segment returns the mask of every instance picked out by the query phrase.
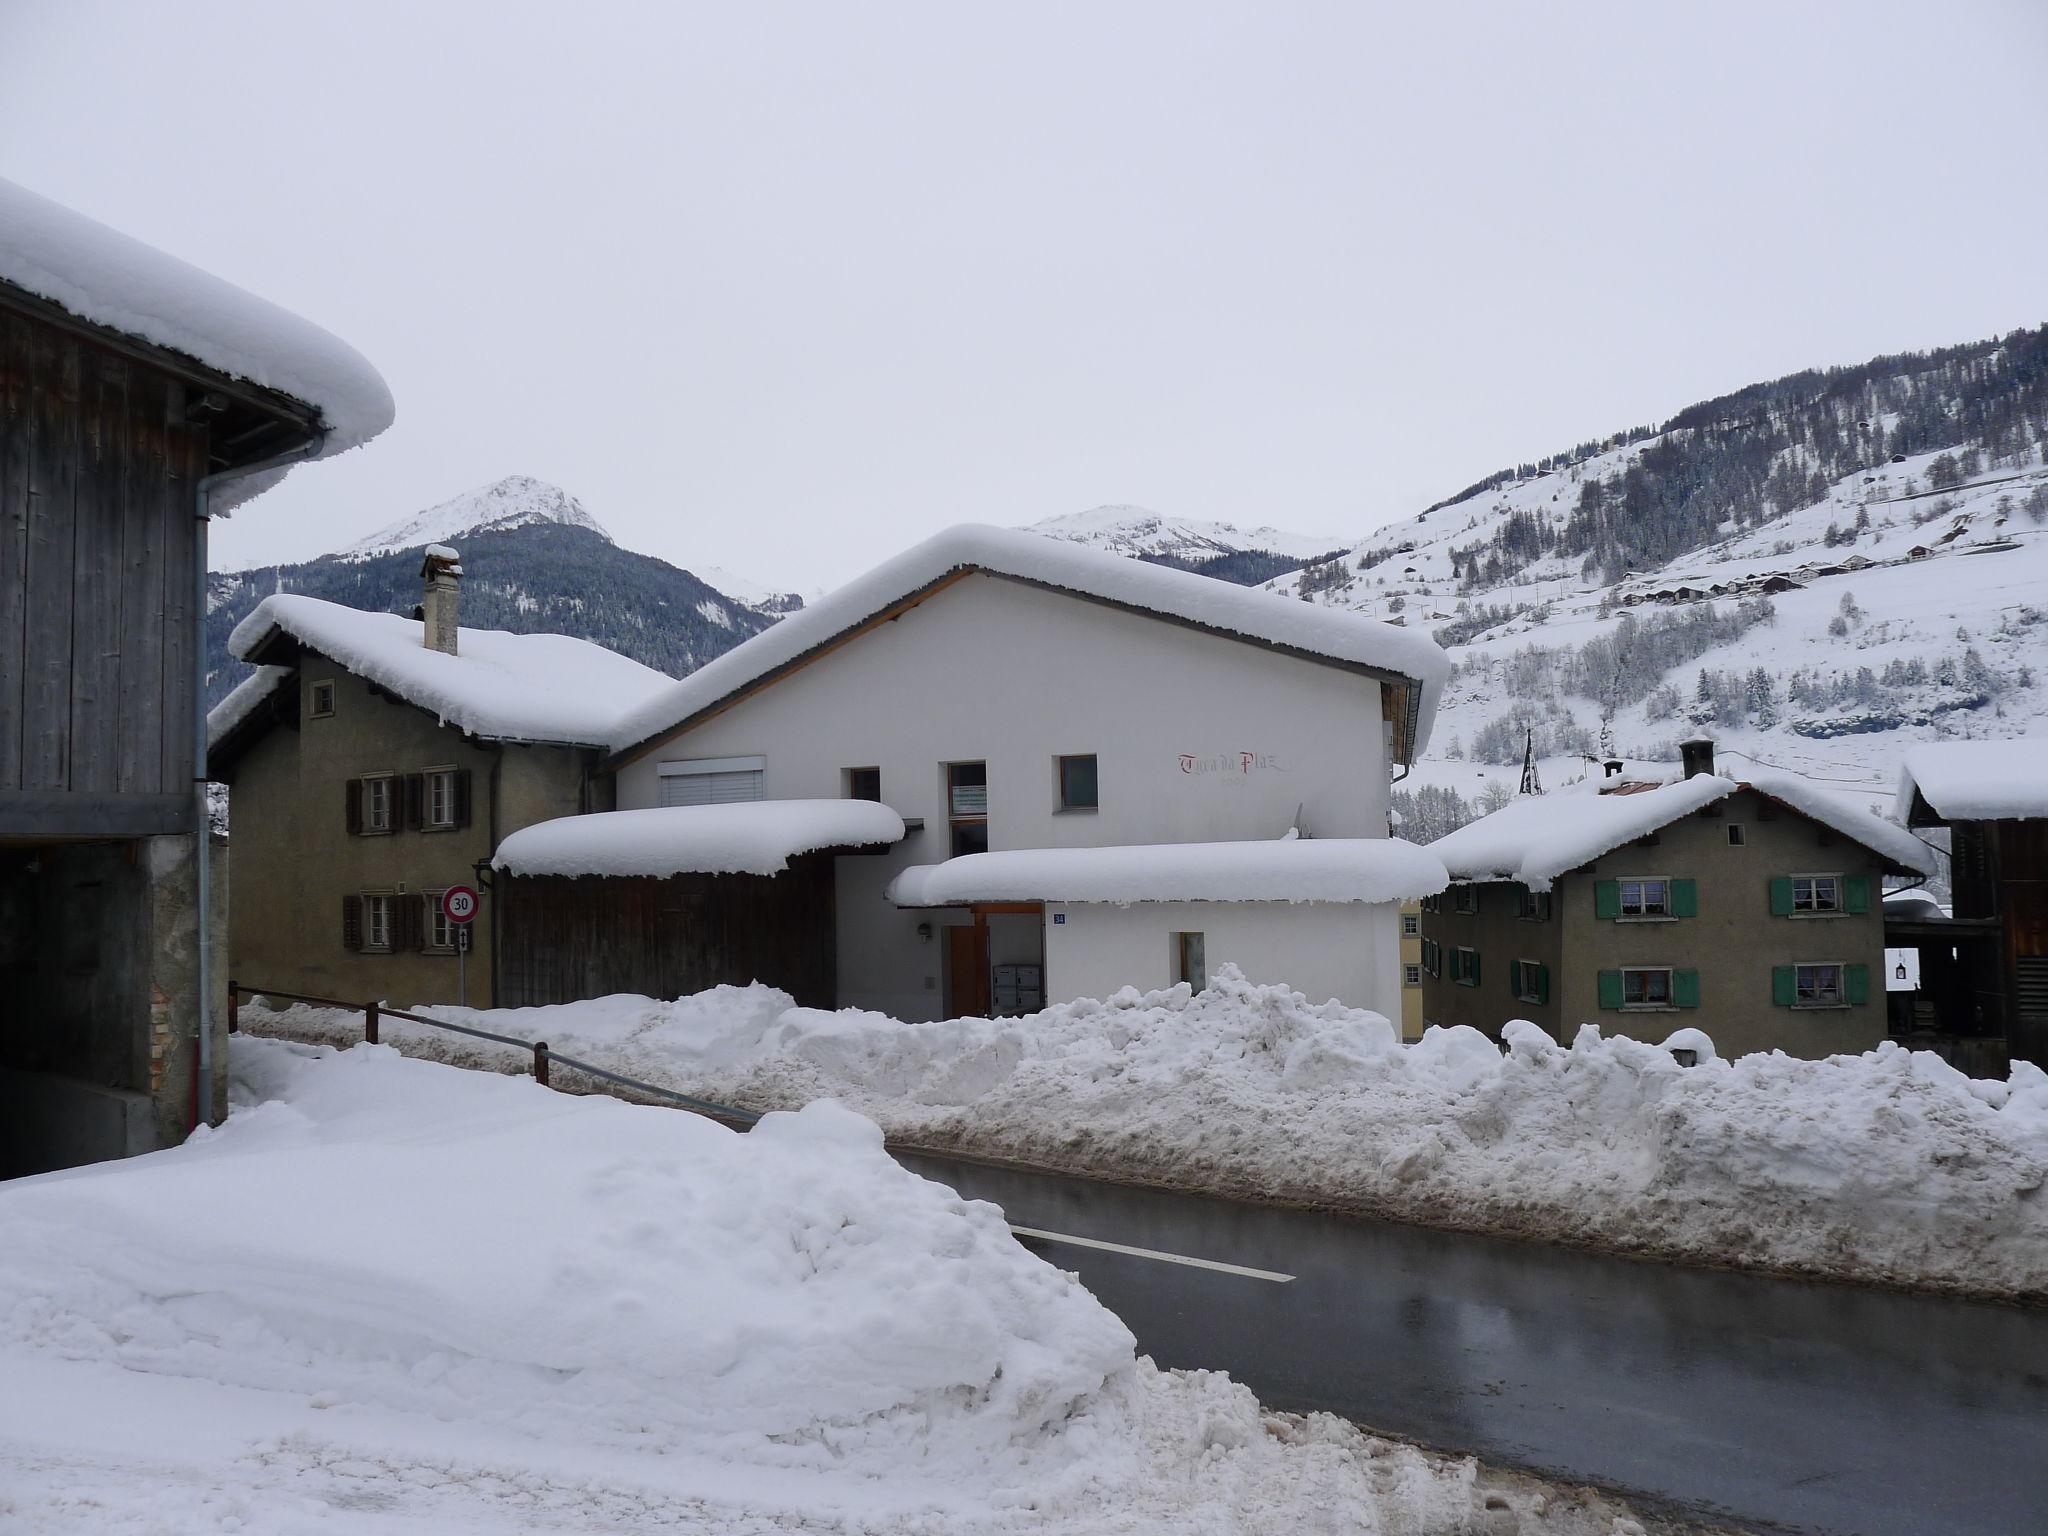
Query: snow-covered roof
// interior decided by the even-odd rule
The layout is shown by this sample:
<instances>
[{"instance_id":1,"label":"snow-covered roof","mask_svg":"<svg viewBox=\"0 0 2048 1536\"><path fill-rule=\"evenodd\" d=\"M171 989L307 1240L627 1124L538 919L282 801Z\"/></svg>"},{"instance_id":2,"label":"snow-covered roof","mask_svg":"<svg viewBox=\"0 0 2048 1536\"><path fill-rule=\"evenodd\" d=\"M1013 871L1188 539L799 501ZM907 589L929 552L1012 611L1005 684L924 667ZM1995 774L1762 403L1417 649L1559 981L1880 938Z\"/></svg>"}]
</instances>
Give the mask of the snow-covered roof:
<instances>
[{"instance_id":1,"label":"snow-covered roof","mask_svg":"<svg viewBox=\"0 0 2048 1536\"><path fill-rule=\"evenodd\" d=\"M1448 885L1447 871L1431 851L1397 839L1303 839L1291 836L1274 840L1009 850L971 854L902 870L889 885L887 896L899 906L917 907L1003 901L1039 901L1119 904L1178 901L1335 902L1399 902L1435 893Z\"/></svg>"},{"instance_id":2,"label":"snow-covered roof","mask_svg":"<svg viewBox=\"0 0 2048 1536\"><path fill-rule=\"evenodd\" d=\"M230 634L229 649L237 658L249 659L273 631L283 632L349 670L479 738L602 746L619 716L672 684L673 679L595 643L553 633L521 634L463 627L458 632L456 656L427 647L421 621L386 613L371 613L295 593L266 597ZM215 719L240 699L247 682L209 715L209 740L215 739ZM245 699L239 705L245 714L255 703Z\"/></svg>"},{"instance_id":3,"label":"snow-covered roof","mask_svg":"<svg viewBox=\"0 0 2048 1536\"><path fill-rule=\"evenodd\" d=\"M685 873L778 874L798 855L827 848L894 844L906 834L901 817L884 804L858 799L805 799L651 808L570 816L530 825L503 839L492 866L516 876L554 875L669 876Z\"/></svg>"},{"instance_id":4,"label":"snow-covered roof","mask_svg":"<svg viewBox=\"0 0 2048 1536\"><path fill-rule=\"evenodd\" d=\"M218 372L290 397L317 411L327 434L316 457L331 457L374 437L392 423L395 408L386 384L360 354L330 333L230 283L4 179L0 179L0 279L91 323L184 355ZM216 514L274 484L282 470L228 483L215 498Z\"/></svg>"},{"instance_id":5,"label":"snow-covered roof","mask_svg":"<svg viewBox=\"0 0 2048 1536\"><path fill-rule=\"evenodd\" d=\"M1765 794L1877 853L1896 866L1924 874L1933 872L1933 852L1908 832L1865 809L1791 774L1756 772L1743 781L1708 773L1645 787L1631 783L1624 792L1600 792L1600 780L1542 795L1517 797L1512 803L1429 844L1455 881L1519 881L1535 891L1548 890L1557 877L1746 788Z\"/></svg>"},{"instance_id":6,"label":"snow-covered roof","mask_svg":"<svg viewBox=\"0 0 2048 1536\"><path fill-rule=\"evenodd\" d=\"M611 738L615 752L633 749L804 657L958 571L975 570L1037 583L1245 639L1413 679L1419 692L1411 754L1421 754L1450 668L1446 655L1428 634L1200 575L1102 553L1068 541L983 525L963 524L944 531L893 558L714 660L623 717Z\"/></svg>"},{"instance_id":7,"label":"snow-covered roof","mask_svg":"<svg viewBox=\"0 0 2048 1536\"><path fill-rule=\"evenodd\" d=\"M209 750L249 717L295 674L292 667L277 665L263 665L258 667L211 710L207 717L207 743Z\"/></svg>"},{"instance_id":8,"label":"snow-covered roof","mask_svg":"<svg viewBox=\"0 0 2048 1536\"><path fill-rule=\"evenodd\" d=\"M2048 818L2048 739L2021 738L2001 741L1962 741L1932 744L1909 749L1902 762L1897 797L1899 814L1912 816L1916 797L1934 817L1944 821Z\"/></svg>"}]
</instances>

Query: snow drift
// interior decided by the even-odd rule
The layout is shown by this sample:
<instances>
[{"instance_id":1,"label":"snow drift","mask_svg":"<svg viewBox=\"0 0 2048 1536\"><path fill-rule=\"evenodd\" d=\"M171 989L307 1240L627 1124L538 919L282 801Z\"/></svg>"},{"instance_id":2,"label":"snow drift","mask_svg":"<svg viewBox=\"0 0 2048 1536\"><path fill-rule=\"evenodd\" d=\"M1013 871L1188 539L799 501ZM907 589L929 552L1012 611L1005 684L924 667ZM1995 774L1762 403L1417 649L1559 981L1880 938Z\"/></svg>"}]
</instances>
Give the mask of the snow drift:
<instances>
[{"instance_id":1,"label":"snow drift","mask_svg":"<svg viewBox=\"0 0 2048 1536\"><path fill-rule=\"evenodd\" d=\"M1247 981L1227 967L1204 995L1176 989L1064 1004L1025 1018L906 1023L867 1012L801 1010L769 987L722 988L669 1003L628 996L490 1015L489 1025L684 1091L760 1108L834 1097L874 1118L901 1143L1242 1197L1303 1202L1459 1228L1581 1242L1639 1254L1997 1295L2048 1297L2048 1075L2022 1062L2006 1084L1969 1079L1933 1056L1886 1044L1867 1054L1809 1061L1774 1053L1721 1061L1696 1029L1669 1043L1698 1052L1699 1066L1681 1068L1670 1049L1583 1029L1567 1048L1526 1022L1509 1023L1507 1055L1470 1028L1434 1029L1406 1048L1383 1016ZM355 1018L299 1008L273 1017L245 1008L245 1026L336 1039L356 1038ZM480 1054L470 1041L387 1021L385 1038L456 1059L516 1067L524 1056Z\"/></svg>"}]
</instances>

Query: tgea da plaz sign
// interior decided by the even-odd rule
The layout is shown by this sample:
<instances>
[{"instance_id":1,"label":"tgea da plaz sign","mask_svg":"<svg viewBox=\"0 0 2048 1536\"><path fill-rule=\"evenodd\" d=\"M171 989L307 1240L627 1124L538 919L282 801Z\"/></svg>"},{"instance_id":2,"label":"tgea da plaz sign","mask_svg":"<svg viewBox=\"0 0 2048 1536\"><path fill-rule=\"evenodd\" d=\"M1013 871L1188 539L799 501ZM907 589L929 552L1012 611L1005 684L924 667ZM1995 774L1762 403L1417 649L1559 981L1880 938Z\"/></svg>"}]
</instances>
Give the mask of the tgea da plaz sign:
<instances>
[{"instance_id":1,"label":"tgea da plaz sign","mask_svg":"<svg viewBox=\"0 0 2048 1536\"><path fill-rule=\"evenodd\" d=\"M1242 786L1258 775L1287 772L1276 754L1244 750L1220 753L1180 753L1177 757L1178 772L1185 778L1211 780L1226 786Z\"/></svg>"}]
</instances>

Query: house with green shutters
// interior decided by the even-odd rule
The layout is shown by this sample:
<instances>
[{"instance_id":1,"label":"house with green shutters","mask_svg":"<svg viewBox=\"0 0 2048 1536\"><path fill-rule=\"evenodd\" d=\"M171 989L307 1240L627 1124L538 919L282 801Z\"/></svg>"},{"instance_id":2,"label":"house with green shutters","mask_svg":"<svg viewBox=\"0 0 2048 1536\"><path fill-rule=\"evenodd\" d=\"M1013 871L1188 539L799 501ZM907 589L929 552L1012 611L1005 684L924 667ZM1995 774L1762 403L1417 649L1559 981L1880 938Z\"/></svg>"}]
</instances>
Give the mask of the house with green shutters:
<instances>
[{"instance_id":1,"label":"house with green shutters","mask_svg":"<svg viewBox=\"0 0 2048 1536\"><path fill-rule=\"evenodd\" d=\"M1869 1049L1885 1037L1883 882L1915 883L1934 870L1934 851L1906 830L1811 782L1783 773L1716 774L1711 743L1687 742L1683 775L1666 780L1626 776L1611 762L1606 777L1518 800L1430 845L1453 876L1449 890L1422 903L1421 957L1425 1024L1472 1026L1497 1039L1508 1018L1531 1019L1564 1044L1588 1021L1604 1032L1659 1042L1681 1027L1704 1029L1724 1057L1771 1049L1809 1058Z\"/></svg>"}]
</instances>

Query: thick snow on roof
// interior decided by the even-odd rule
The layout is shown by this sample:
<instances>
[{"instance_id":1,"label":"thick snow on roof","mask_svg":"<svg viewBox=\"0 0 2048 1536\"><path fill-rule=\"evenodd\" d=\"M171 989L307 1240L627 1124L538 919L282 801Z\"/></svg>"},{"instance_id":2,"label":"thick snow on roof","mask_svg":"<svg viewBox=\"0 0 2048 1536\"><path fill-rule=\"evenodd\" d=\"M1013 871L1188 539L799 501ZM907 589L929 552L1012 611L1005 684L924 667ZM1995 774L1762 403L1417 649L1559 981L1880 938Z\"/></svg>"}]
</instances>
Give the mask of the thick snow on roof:
<instances>
[{"instance_id":1,"label":"thick snow on roof","mask_svg":"<svg viewBox=\"0 0 2048 1536\"><path fill-rule=\"evenodd\" d=\"M1902 762L1897 799L1898 814L1908 815L1916 793L1944 820L1988 820L2048 818L2048 739L2022 738L2002 741L1962 741L1932 744L1909 749Z\"/></svg>"},{"instance_id":2,"label":"thick snow on roof","mask_svg":"<svg viewBox=\"0 0 2048 1536\"><path fill-rule=\"evenodd\" d=\"M1102 553L1071 542L1008 529L965 524L950 528L891 559L705 665L624 718L611 739L621 752L686 719L954 571L970 568L1042 583L1257 640L1411 677L1422 686L1415 754L1425 745L1450 663L1428 634L1183 571Z\"/></svg>"},{"instance_id":3,"label":"thick snow on roof","mask_svg":"<svg viewBox=\"0 0 2048 1536\"><path fill-rule=\"evenodd\" d=\"M515 875L593 875L666 877L683 873L744 873L770 876L786 870L791 857L824 848L894 844L906 834L900 815L882 803L852 799L807 799L651 808L562 817L523 828L503 840L492 866Z\"/></svg>"},{"instance_id":4,"label":"thick snow on roof","mask_svg":"<svg viewBox=\"0 0 2048 1536\"><path fill-rule=\"evenodd\" d=\"M1514 880L1542 892L1563 874L1734 793L1745 785L1724 776L1704 774L1626 793L1599 793L1597 781L1544 795L1525 796L1429 845L1456 881ZM1746 786L1779 800L1901 866L1924 874L1932 871L1932 851L1905 830L1813 784L1788 774L1751 774Z\"/></svg>"},{"instance_id":5,"label":"thick snow on roof","mask_svg":"<svg viewBox=\"0 0 2048 1536\"><path fill-rule=\"evenodd\" d=\"M244 720L293 674L293 669L285 666L265 665L258 667L209 712L207 719L207 743L209 750Z\"/></svg>"},{"instance_id":6,"label":"thick snow on roof","mask_svg":"<svg viewBox=\"0 0 2048 1536\"><path fill-rule=\"evenodd\" d=\"M938 906L987 901L1040 901L1119 904L1178 901L1395 902L1437 893L1449 883L1444 867L1431 851L1397 839L1301 839L1292 836L1276 840L1011 850L964 855L939 864L908 867L891 882L887 896L901 906Z\"/></svg>"},{"instance_id":7,"label":"thick snow on roof","mask_svg":"<svg viewBox=\"0 0 2048 1536\"><path fill-rule=\"evenodd\" d=\"M369 613L301 594L269 596L238 625L229 638L230 653L243 660L272 629L282 630L352 672L437 715L443 721L481 738L602 746L618 716L674 681L668 677L592 642L552 633L527 634L460 628L457 656L427 648L421 621L386 613ZM237 700L239 689L214 710L217 716ZM209 737L215 734L214 716L209 715Z\"/></svg>"},{"instance_id":8,"label":"thick snow on roof","mask_svg":"<svg viewBox=\"0 0 2048 1536\"><path fill-rule=\"evenodd\" d=\"M338 338L270 302L4 179L0 179L0 279L56 304L83 320L190 357L216 371L276 391L316 409L328 432L317 457L330 457L370 440L392 423L395 408L388 388L366 359ZM281 479L281 471L228 483L214 500L217 514Z\"/></svg>"}]
</instances>

